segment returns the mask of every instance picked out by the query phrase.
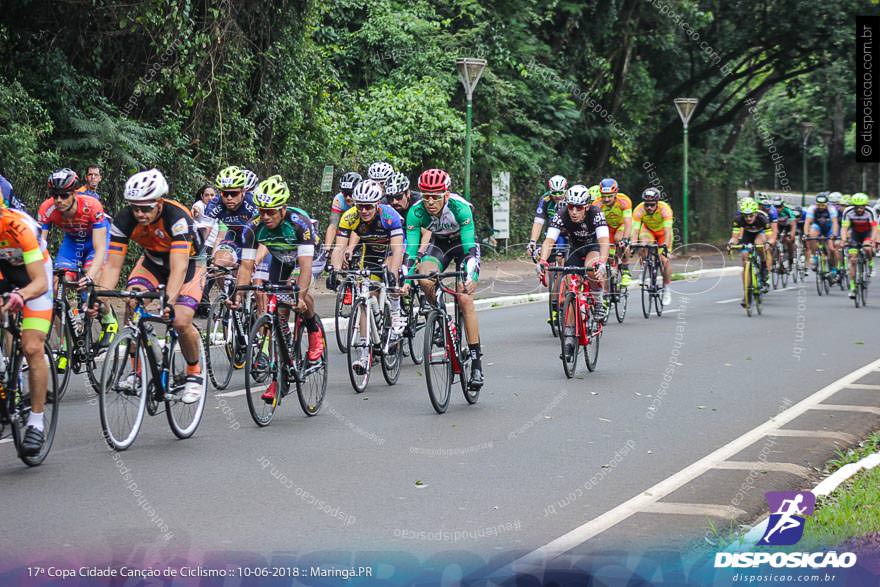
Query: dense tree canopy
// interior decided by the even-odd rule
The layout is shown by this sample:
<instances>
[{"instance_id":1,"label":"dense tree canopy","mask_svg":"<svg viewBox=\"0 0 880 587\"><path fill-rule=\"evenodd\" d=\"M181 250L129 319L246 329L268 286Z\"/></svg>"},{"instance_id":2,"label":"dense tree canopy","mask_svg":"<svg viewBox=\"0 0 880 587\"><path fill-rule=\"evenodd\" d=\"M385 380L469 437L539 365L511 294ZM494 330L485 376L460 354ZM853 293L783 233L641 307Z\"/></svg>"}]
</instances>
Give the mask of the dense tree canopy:
<instances>
[{"instance_id":1,"label":"dense tree canopy","mask_svg":"<svg viewBox=\"0 0 880 587\"><path fill-rule=\"evenodd\" d=\"M455 56L483 57L490 63L475 93L474 199L487 219L492 172L510 170L513 180L514 237L524 236L535 194L549 175L557 173L590 184L605 176L616 176L625 191L637 195L648 184L647 166L652 165L675 206L680 209L681 126L671 100L686 95L701 100L691 123L691 171L696 235L709 239L721 229L717 212L729 210L733 191L749 178L768 188L774 185L774 166L768 154L767 136L782 156L792 191L800 191L800 120L830 130L830 183L842 191L858 190L860 169L852 162L854 15L877 10L870 2L793 0L759 3L746 0L599 0L595 2L508 0L429 2L425 0L249 1L151 0L125 3L111 0L8 1L0 17L0 169L26 198L35 201L50 168L64 164L80 169L93 160L106 166L104 189L114 203L126 175L141 166L157 166L166 171L179 198L188 200L194 188L229 162L245 165L262 174L280 172L287 178L306 207L322 218L328 207L318 188L323 165L362 170L373 160L386 159L413 177L425 166L448 166L459 186L463 184L464 96L453 65ZM810 146L810 177L820 178L825 150L817 138Z\"/></svg>"}]
</instances>

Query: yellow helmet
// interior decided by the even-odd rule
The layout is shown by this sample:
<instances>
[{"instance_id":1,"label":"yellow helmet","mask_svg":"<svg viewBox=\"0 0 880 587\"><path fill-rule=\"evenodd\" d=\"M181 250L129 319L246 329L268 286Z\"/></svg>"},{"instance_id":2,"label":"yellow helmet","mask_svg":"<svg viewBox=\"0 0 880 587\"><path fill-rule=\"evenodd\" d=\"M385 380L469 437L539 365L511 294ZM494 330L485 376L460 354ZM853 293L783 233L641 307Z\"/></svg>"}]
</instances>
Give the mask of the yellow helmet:
<instances>
[{"instance_id":1,"label":"yellow helmet","mask_svg":"<svg viewBox=\"0 0 880 587\"><path fill-rule=\"evenodd\" d=\"M215 187L220 190L224 190L244 189L249 179L244 170L236 166L228 166L219 172L215 180Z\"/></svg>"},{"instance_id":2,"label":"yellow helmet","mask_svg":"<svg viewBox=\"0 0 880 587\"><path fill-rule=\"evenodd\" d=\"M254 203L258 208L275 209L285 207L290 197L290 191L288 186L280 175L273 175L258 184L253 194L253 199Z\"/></svg>"}]
</instances>

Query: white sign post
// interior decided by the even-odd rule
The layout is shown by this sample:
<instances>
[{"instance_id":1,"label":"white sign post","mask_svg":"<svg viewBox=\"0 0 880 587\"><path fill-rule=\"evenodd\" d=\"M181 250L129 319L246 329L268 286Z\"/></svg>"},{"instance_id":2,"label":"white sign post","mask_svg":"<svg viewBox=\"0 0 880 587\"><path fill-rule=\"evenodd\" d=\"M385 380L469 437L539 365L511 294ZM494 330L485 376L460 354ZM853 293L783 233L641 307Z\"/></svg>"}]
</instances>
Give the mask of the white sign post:
<instances>
[{"instance_id":1,"label":"white sign post","mask_svg":"<svg viewBox=\"0 0 880 587\"><path fill-rule=\"evenodd\" d=\"M510 173L505 171L499 173L493 177L492 184L492 197L494 238L499 239L510 239Z\"/></svg>"}]
</instances>

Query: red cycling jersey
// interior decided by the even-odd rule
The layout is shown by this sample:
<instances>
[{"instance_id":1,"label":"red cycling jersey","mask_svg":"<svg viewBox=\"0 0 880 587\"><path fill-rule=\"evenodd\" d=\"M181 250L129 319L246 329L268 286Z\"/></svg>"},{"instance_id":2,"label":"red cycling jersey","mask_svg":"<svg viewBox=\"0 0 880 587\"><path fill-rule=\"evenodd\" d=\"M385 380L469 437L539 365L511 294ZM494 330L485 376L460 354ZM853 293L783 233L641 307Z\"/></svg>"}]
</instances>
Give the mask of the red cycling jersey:
<instances>
[{"instance_id":1,"label":"red cycling jersey","mask_svg":"<svg viewBox=\"0 0 880 587\"><path fill-rule=\"evenodd\" d=\"M90 239L94 228L104 226L105 215L101 203L93 197L77 193L75 195L76 201L76 212L71 216L65 216L56 206L53 198L46 199L39 208L39 220L44 230L49 230L53 224L62 229L67 235L77 240L85 240Z\"/></svg>"}]
</instances>

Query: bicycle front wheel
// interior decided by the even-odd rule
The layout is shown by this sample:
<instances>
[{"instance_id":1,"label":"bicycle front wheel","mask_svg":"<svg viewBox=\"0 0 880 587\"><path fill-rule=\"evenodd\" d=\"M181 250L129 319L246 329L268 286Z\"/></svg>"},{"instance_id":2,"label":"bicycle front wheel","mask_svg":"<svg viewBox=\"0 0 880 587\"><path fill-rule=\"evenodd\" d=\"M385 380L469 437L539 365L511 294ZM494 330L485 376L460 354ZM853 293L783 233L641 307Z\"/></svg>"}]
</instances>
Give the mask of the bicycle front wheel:
<instances>
[{"instance_id":1,"label":"bicycle front wheel","mask_svg":"<svg viewBox=\"0 0 880 587\"><path fill-rule=\"evenodd\" d=\"M223 390L228 386L234 369L235 350L235 330L232 324L233 316L231 311L221 297L212 303L209 309L203 341L206 358L205 362L210 379L216 390Z\"/></svg>"},{"instance_id":2,"label":"bicycle front wheel","mask_svg":"<svg viewBox=\"0 0 880 587\"><path fill-rule=\"evenodd\" d=\"M51 348L47 343L44 347L44 360L48 373L47 388L43 411L44 441L41 450L35 455L25 456L19 451L20 459L29 466L39 466L47 457L53 443L58 421L60 404L59 385L54 366L55 357ZM21 441L31 408L31 395L29 377L24 375L20 378L21 400L20 405L22 409L19 415L21 419L19 424L13 423L13 426L21 426L14 436L17 447ZM32 368L29 364L28 369Z\"/></svg>"},{"instance_id":3,"label":"bicycle front wheel","mask_svg":"<svg viewBox=\"0 0 880 587\"><path fill-rule=\"evenodd\" d=\"M555 272L549 274L548 301L548 321L550 325L552 334L555 337L559 336L558 322L559 288L561 281L561 275Z\"/></svg>"},{"instance_id":4,"label":"bicycle front wheel","mask_svg":"<svg viewBox=\"0 0 880 587\"><path fill-rule=\"evenodd\" d=\"M564 372L567 378L572 378L576 371L579 348L579 342L577 321L579 320L577 304L574 293L568 293L565 298L561 310L561 318L560 325L561 333L560 338L562 351L560 355L563 365Z\"/></svg>"},{"instance_id":5,"label":"bicycle front wheel","mask_svg":"<svg viewBox=\"0 0 880 587\"><path fill-rule=\"evenodd\" d=\"M643 315L646 320L650 318L652 302L651 295L652 297L651 290L654 285L653 273L650 269L651 267L649 263L646 263L642 269L640 286L641 288L641 302Z\"/></svg>"},{"instance_id":6,"label":"bicycle front wheel","mask_svg":"<svg viewBox=\"0 0 880 587\"><path fill-rule=\"evenodd\" d=\"M337 289L335 309L335 335L338 349L342 353L346 353L348 348L348 341L347 337L348 331L346 320L350 318L353 309L354 291L354 285L349 281L344 281Z\"/></svg>"},{"instance_id":7,"label":"bicycle front wheel","mask_svg":"<svg viewBox=\"0 0 880 587\"><path fill-rule=\"evenodd\" d=\"M271 422L282 395L286 390L287 383L277 346L276 335L272 326L272 318L267 314L257 319L249 333L245 369L245 389L248 408L253 419L258 426L266 426Z\"/></svg>"},{"instance_id":8,"label":"bicycle front wheel","mask_svg":"<svg viewBox=\"0 0 880 587\"><path fill-rule=\"evenodd\" d=\"M101 372L98 395L100 420L104 438L110 447L118 451L127 450L135 440L143 422L147 398L147 380L148 366L145 350L139 343L136 332L130 328L126 328L118 333L106 352Z\"/></svg>"},{"instance_id":9,"label":"bicycle front wheel","mask_svg":"<svg viewBox=\"0 0 880 587\"><path fill-rule=\"evenodd\" d=\"M347 365L350 381L355 392L362 393L368 385L373 359L373 347L369 332L370 328L368 314L369 310L364 299L360 299L355 302L348 325ZM363 321L366 334L362 336L360 328Z\"/></svg>"},{"instance_id":10,"label":"bicycle front wheel","mask_svg":"<svg viewBox=\"0 0 880 587\"><path fill-rule=\"evenodd\" d=\"M58 401L62 399L67 389L70 379L70 374L73 369L72 360L74 342L73 341L64 307L56 304L54 308L50 330L47 337L47 343L52 352L51 356L53 365L57 373L58 385Z\"/></svg>"},{"instance_id":11,"label":"bicycle front wheel","mask_svg":"<svg viewBox=\"0 0 880 587\"><path fill-rule=\"evenodd\" d=\"M751 317L752 313L752 276L753 274L751 262L747 262L743 269L742 277L743 281L743 300L742 305L745 310L748 317Z\"/></svg>"},{"instance_id":12,"label":"bicycle front wheel","mask_svg":"<svg viewBox=\"0 0 880 587\"><path fill-rule=\"evenodd\" d=\"M423 341L425 326L425 315L423 312L423 299L418 290L418 286L414 285L410 295L408 310L408 318L406 332L410 357L415 365L420 365L423 361L424 346Z\"/></svg>"},{"instance_id":13,"label":"bicycle front wheel","mask_svg":"<svg viewBox=\"0 0 880 587\"><path fill-rule=\"evenodd\" d=\"M207 381L203 373L200 397L193 403L186 404L180 399L185 390L187 375L187 364L181 352L177 352L178 340L175 338L171 345L171 352L170 379L167 383L165 398L165 412L171 430L178 438L183 439L191 437L198 427L203 416L207 393ZM206 353L202 338L198 336L199 352L199 360L201 365L206 364Z\"/></svg>"},{"instance_id":14,"label":"bicycle front wheel","mask_svg":"<svg viewBox=\"0 0 880 587\"><path fill-rule=\"evenodd\" d=\"M426 321L424 344L424 358L426 365L425 372L430 401L436 412L442 414L447 410L450 398L452 380L453 376L451 358L448 353L446 337L447 326L445 313L438 310L432 310L428 315Z\"/></svg>"},{"instance_id":15,"label":"bicycle front wheel","mask_svg":"<svg viewBox=\"0 0 880 587\"><path fill-rule=\"evenodd\" d=\"M400 336L395 338L391 328L391 324L392 320L390 312L390 306L386 304L384 314L384 323L385 327L382 333L382 342L383 350L381 360L381 367L384 379L388 385L395 385L399 378L401 367L403 352L403 340Z\"/></svg>"},{"instance_id":16,"label":"bicycle front wheel","mask_svg":"<svg viewBox=\"0 0 880 587\"><path fill-rule=\"evenodd\" d=\"M297 371L297 393L301 408L306 415L311 417L318 413L322 405L326 393L328 366L328 351L325 331L320 317L316 315L315 319L319 327L321 336L323 340L323 350L319 359L315 361L308 361L308 349L309 345L307 329L303 321L299 320L298 330L295 334L295 339L297 343L292 350Z\"/></svg>"},{"instance_id":17,"label":"bicycle front wheel","mask_svg":"<svg viewBox=\"0 0 880 587\"><path fill-rule=\"evenodd\" d=\"M587 330L587 343L583 348L585 361L588 371L592 372L596 369L598 360L599 344L603 326L594 319L592 311L585 326Z\"/></svg>"},{"instance_id":18,"label":"bicycle front wheel","mask_svg":"<svg viewBox=\"0 0 880 587\"><path fill-rule=\"evenodd\" d=\"M618 266L616 282L617 294L615 297L615 313L618 323L623 323L626 315L628 302L628 288L620 285L622 278L622 272Z\"/></svg>"}]
</instances>

